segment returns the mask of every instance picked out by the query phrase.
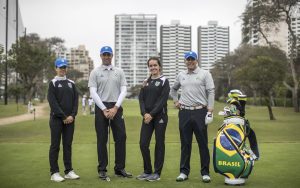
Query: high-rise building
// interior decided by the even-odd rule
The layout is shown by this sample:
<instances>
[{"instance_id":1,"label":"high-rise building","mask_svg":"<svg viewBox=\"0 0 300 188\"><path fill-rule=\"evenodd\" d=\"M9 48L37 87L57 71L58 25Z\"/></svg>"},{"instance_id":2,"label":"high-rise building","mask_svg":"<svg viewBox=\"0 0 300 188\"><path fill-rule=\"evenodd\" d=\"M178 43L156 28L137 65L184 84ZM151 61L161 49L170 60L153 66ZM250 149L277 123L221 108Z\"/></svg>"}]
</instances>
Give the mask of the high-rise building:
<instances>
[{"instance_id":1,"label":"high-rise building","mask_svg":"<svg viewBox=\"0 0 300 188\"><path fill-rule=\"evenodd\" d=\"M168 78L171 86L175 81L176 77L179 72L186 69L184 61L184 53L191 50L191 26L187 25L181 25L179 20L173 20L170 25L161 25L160 30L160 53L163 70L163 74Z\"/></svg>"},{"instance_id":2,"label":"high-rise building","mask_svg":"<svg viewBox=\"0 0 300 188\"><path fill-rule=\"evenodd\" d=\"M9 51L14 43L16 43L17 39L25 35L25 28L23 22L19 4L19 0L10 0L8 1L4 0L0 0L0 48L3 54L0 54L1 55L2 55ZM3 72L0 76L0 93L2 96L2 90L6 90L7 89L6 84L16 83L18 75L15 71L8 68L3 71ZM4 63L4 58L1 63ZM6 75L6 71L7 73L7 78ZM4 55L3 58L5 57Z\"/></svg>"},{"instance_id":3,"label":"high-rise building","mask_svg":"<svg viewBox=\"0 0 300 188\"><path fill-rule=\"evenodd\" d=\"M262 24L259 26L262 28L257 28L259 27L258 23L253 22L253 18L249 18L249 21L245 20L243 21L248 23L250 24L244 26L244 31L242 37L243 38L242 42L247 44L254 45L266 46L272 44L270 45L275 45L286 53L287 55L290 54L291 43L291 39L288 38L291 37L290 33L288 29L288 25L286 24L284 14L282 16L282 21L270 27ZM291 15L291 21L292 29L295 34L299 39L300 36L300 2L298 2L298 5L294 7ZM258 4L257 0L248 0L247 5L247 7L254 7L258 5ZM264 36L259 32L259 29L263 32ZM299 45L299 41L298 39L297 44L298 45ZM269 44L267 43L266 39L268 40ZM271 0L270 3L272 3Z\"/></svg>"},{"instance_id":4,"label":"high-rise building","mask_svg":"<svg viewBox=\"0 0 300 188\"><path fill-rule=\"evenodd\" d=\"M199 62L202 69L208 70L212 69L216 63L228 54L230 50L229 45L229 27L219 26L217 21L209 21L207 26L199 26L198 29L198 48Z\"/></svg>"},{"instance_id":5,"label":"high-rise building","mask_svg":"<svg viewBox=\"0 0 300 188\"><path fill-rule=\"evenodd\" d=\"M297 38L296 45L298 48L298 49L297 53L300 54L300 23L300 1L299 3L298 1L297 6L294 7L291 18L292 30ZM291 37L290 32L288 32L288 36L291 38L288 38L288 54L292 53L291 52L291 48L292 44L291 41L292 41Z\"/></svg>"},{"instance_id":6,"label":"high-rise building","mask_svg":"<svg viewBox=\"0 0 300 188\"><path fill-rule=\"evenodd\" d=\"M114 54L115 60L115 66L123 69L129 87L141 84L144 81L148 74L147 61L149 57L153 56L157 56L157 16L154 14L121 14L119 15L115 15L115 50Z\"/></svg>"},{"instance_id":7,"label":"high-rise building","mask_svg":"<svg viewBox=\"0 0 300 188\"><path fill-rule=\"evenodd\" d=\"M65 58L68 60L69 64L69 69L73 69L83 73L83 76L77 79L80 80L88 80L90 72L92 71L94 67L93 62L89 56L89 54L84 45L78 45L80 46L64 50L61 50L57 52L57 56L60 57Z\"/></svg>"},{"instance_id":8,"label":"high-rise building","mask_svg":"<svg viewBox=\"0 0 300 188\"><path fill-rule=\"evenodd\" d=\"M21 13L19 5L19 0L10 0L8 1L4 0L0 0L0 45L2 45L5 51L6 45L6 40L7 42L7 50L10 50L12 43L16 43L16 39L25 35L25 28L23 24ZM6 36L6 21L8 26L7 31L8 31ZM8 11L8 15L7 20L6 17L6 11Z\"/></svg>"}]
</instances>

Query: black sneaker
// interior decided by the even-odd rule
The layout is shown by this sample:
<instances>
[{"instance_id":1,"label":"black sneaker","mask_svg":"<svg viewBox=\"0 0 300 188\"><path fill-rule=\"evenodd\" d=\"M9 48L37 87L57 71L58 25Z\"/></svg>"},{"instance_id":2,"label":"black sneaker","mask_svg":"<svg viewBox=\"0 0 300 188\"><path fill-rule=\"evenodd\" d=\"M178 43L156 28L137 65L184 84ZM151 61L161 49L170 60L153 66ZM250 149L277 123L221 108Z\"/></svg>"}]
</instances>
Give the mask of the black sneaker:
<instances>
[{"instance_id":1,"label":"black sneaker","mask_svg":"<svg viewBox=\"0 0 300 188\"><path fill-rule=\"evenodd\" d=\"M136 179L141 180L146 180L150 175L151 177L151 174L143 173L139 175L136 177Z\"/></svg>"},{"instance_id":2,"label":"black sneaker","mask_svg":"<svg viewBox=\"0 0 300 188\"><path fill-rule=\"evenodd\" d=\"M115 175L120 176L118 177L123 177L126 178L124 177L128 178L132 178L133 177L131 173L126 172L125 169L123 169L121 170L116 171L115 169Z\"/></svg>"},{"instance_id":3,"label":"black sneaker","mask_svg":"<svg viewBox=\"0 0 300 188\"><path fill-rule=\"evenodd\" d=\"M107 178L109 178L106 172L104 171L100 171L99 174L99 178L103 180L107 180Z\"/></svg>"}]
</instances>

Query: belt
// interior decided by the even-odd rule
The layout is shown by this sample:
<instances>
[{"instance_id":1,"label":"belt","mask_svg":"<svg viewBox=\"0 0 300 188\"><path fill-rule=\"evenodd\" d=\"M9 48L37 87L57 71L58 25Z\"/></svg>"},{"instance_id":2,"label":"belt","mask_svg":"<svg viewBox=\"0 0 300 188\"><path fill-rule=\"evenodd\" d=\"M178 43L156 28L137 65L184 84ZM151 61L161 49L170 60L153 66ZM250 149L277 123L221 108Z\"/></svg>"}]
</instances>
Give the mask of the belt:
<instances>
[{"instance_id":1,"label":"belt","mask_svg":"<svg viewBox=\"0 0 300 188\"><path fill-rule=\"evenodd\" d=\"M201 109L207 107L202 105L194 106L189 106L181 105L180 107L181 109L192 110L196 110Z\"/></svg>"}]
</instances>

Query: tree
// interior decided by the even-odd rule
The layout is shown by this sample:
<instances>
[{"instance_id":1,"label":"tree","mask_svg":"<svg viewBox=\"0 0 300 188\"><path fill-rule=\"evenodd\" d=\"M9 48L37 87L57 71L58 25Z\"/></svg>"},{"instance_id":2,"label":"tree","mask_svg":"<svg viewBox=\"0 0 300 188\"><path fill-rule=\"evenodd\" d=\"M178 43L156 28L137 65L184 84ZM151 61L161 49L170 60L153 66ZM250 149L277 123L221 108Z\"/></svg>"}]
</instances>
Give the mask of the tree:
<instances>
[{"instance_id":1,"label":"tree","mask_svg":"<svg viewBox=\"0 0 300 188\"><path fill-rule=\"evenodd\" d=\"M1 92L2 84L3 84L2 81L3 80L5 75L4 68L4 49L0 47L0 96L2 96L2 90Z\"/></svg>"},{"instance_id":2,"label":"tree","mask_svg":"<svg viewBox=\"0 0 300 188\"><path fill-rule=\"evenodd\" d=\"M16 100L17 105L18 105L20 97L21 97L22 92L24 89L22 85L18 84L10 84L8 87L8 92L9 94L14 96Z\"/></svg>"},{"instance_id":3,"label":"tree","mask_svg":"<svg viewBox=\"0 0 300 188\"><path fill-rule=\"evenodd\" d=\"M22 37L19 40L18 47L15 43L9 53L9 66L15 70L18 73L20 82L23 85L25 98L24 103L32 98L34 94L37 90L37 86L43 84L45 68L49 66L50 63L53 64L54 57L49 53L49 49L46 42L40 38L37 34L29 34L28 36Z\"/></svg>"},{"instance_id":4,"label":"tree","mask_svg":"<svg viewBox=\"0 0 300 188\"><path fill-rule=\"evenodd\" d=\"M83 72L76 70L77 69L68 68L67 75L67 77L75 82L80 78L84 77L83 76Z\"/></svg>"},{"instance_id":5,"label":"tree","mask_svg":"<svg viewBox=\"0 0 300 188\"><path fill-rule=\"evenodd\" d=\"M300 66L299 59L299 52L300 54L299 46L296 45L299 41L299 38L297 38L296 34L292 27L292 14L296 11L297 5L299 0L256 0L255 4L246 7L245 11L242 16L243 24L243 28L242 30L245 37L242 41L247 43L249 40L249 32L254 28L254 33L257 32L261 34L269 46L275 45L270 42L267 34L271 27L276 30L280 29L279 28L279 23L285 23L288 27L290 47L290 51L288 55L289 59L287 62L289 66L289 72L291 76L291 82L284 81L284 85L292 92L293 104L295 112L299 112L299 105L298 96L300 75L299 66Z\"/></svg>"},{"instance_id":6,"label":"tree","mask_svg":"<svg viewBox=\"0 0 300 188\"><path fill-rule=\"evenodd\" d=\"M268 110L269 112L270 120L275 120L274 114L273 114L271 106L271 101L270 99L272 95L273 90L277 84L283 81L286 70L285 62L266 56L258 56L255 58L251 58L242 69L238 70L236 74L242 84L250 86L255 88L264 98L267 104Z\"/></svg>"},{"instance_id":7,"label":"tree","mask_svg":"<svg viewBox=\"0 0 300 188\"><path fill-rule=\"evenodd\" d=\"M216 91L216 96L215 94L216 99L217 99L222 96L223 96L226 98L228 92L232 89L233 89L235 83L232 77L233 77L233 72L236 67L238 63L237 60L238 58L236 54L232 53L233 54L230 54L221 59L221 61L217 63L212 71L212 74L214 78L215 85Z\"/></svg>"},{"instance_id":8,"label":"tree","mask_svg":"<svg viewBox=\"0 0 300 188\"><path fill-rule=\"evenodd\" d=\"M53 58L51 62L54 62L56 57L57 53L61 53L65 51L66 49L66 47L64 45L64 40L58 37L53 37L49 38L46 38L45 41L48 48L49 56L50 54ZM44 75L46 80L51 80L55 74L56 74L55 69L54 63L49 63L47 67L45 68Z\"/></svg>"},{"instance_id":9,"label":"tree","mask_svg":"<svg viewBox=\"0 0 300 188\"><path fill-rule=\"evenodd\" d=\"M139 94L140 90L142 86L143 85L135 85L137 86L133 86L128 90L127 95L128 98L136 98Z\"/></svg>"},{"instance_id":10,"label":"tree","mask_svg":"<svg viewBox=\"0 0 300 188\"><path fill-rule=\"evenodd\" d=\"M86 80L82 80L76 83L76 87L78 91L78 92L82 97L85 93L86 95L89 91L88 86L88 81Z\"/></svg>"}]
</instances>

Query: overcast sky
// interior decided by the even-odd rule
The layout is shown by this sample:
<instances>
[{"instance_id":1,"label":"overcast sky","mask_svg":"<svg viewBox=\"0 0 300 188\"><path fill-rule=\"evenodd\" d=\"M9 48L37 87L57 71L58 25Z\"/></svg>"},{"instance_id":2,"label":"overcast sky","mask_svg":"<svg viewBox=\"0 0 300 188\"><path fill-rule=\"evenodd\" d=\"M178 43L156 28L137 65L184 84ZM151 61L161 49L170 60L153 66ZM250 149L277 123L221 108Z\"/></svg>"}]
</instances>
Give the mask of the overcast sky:
<instances>
[{"instance_id":1,"label":"overcast sky","mask_svg":"<svg viewBox=\"0 0 300 188\"><path fill-rule=\"evenodd\" d=\"M136 14L140 13L157 15L158 35L160 25L165 24L170 24L172 20L180 20L182 25L192 25L192 49L197 52L197 27L201 25L207 25L208 20L216 20L222 26L230 26L230 50L233 51L240 44L241 38L241 21L239 17L244 10L247 0L154 0L19 0L22 17L24 25L27 29L27 33L37 33L43 38L47 38L56 36L64 39L67 48L76 47L81 44L84 44L89 52L91 57L96 64L100 62L99 53L100 46L109 45L114 46L114 15L123 13L130 14ZM157 43L159 44L159 35Z\"/></svg>"}]
</instances>

